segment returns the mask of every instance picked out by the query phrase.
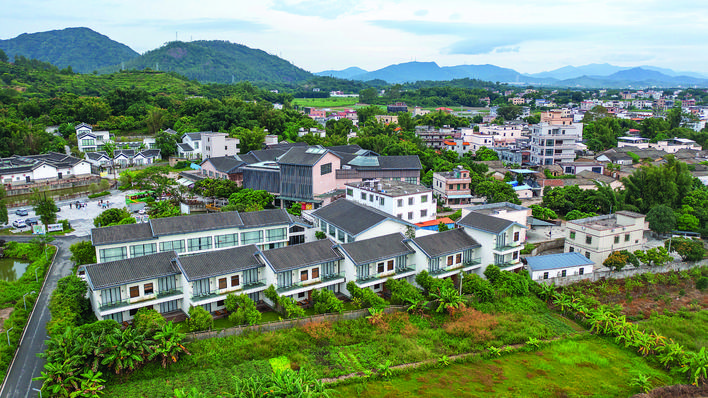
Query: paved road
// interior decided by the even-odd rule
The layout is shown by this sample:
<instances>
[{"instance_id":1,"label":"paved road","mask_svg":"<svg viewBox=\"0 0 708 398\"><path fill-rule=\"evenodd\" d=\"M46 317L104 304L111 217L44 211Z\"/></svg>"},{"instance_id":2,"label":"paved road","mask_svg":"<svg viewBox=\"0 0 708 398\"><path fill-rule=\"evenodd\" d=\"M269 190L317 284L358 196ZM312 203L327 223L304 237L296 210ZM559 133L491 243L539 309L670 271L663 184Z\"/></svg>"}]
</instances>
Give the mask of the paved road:
<instances>
[{"instance_id":1,"label":"paved road","mask_svg":"<svg viewBox=\"0 0 708 398\"><path fill-rule=\"evenodd\" d=\"M24 338L6 378L6 382L0 392L0 398L22 398L35 397L39 395L31 388L39 388L42 384L38 381L32 381L32 377L38 377L43 369L45 360L37 357L37 354L43 352L45 348L44 341L47 337L46 330L46 325L50 318L48 304L51 293L56 287L59 279L71 273L72 263L69 259L71 255L69 249L70 245L84 239L79 237L57 237L53 243L58 247L57 255L48 275L43 289L36 303L35 309L27 326ZM0 236L0 239L26 242L33 238L32 236Z\"/></svg>"}]
</instances>

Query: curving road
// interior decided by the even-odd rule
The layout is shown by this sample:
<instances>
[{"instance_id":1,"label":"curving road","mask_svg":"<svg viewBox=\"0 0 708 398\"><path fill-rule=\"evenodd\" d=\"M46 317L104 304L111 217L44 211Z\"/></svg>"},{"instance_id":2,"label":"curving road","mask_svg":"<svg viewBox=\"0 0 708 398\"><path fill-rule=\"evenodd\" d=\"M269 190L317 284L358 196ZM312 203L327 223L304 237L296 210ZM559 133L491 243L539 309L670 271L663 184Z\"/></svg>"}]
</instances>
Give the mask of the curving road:
<instances>
[{"instance_id":1,"label":"curving road","mask_svg":"<svg viewBox=\"0 0 708 398\"><path fill-rule=\"evenodd\" d=\"M55 259L50 269L26 328L14 360L11 364L6 378L0 390L0 398L20 398L37 397L38 393L33 388L39 389L41 383L31 379L40 376L45 360L36 356L45 350L44 341L47 337L46 330L46 325L50 318L48 306L50 295L56 287L59 279L70 274L72 269L72 263L69 259L71 255L69 249L70 245L85 239L87 237L57 237L53 243L58 249ZM0 236L0 238L9 241L27 242L33 238L32 236Z\"/></svg>"}]
</instances>

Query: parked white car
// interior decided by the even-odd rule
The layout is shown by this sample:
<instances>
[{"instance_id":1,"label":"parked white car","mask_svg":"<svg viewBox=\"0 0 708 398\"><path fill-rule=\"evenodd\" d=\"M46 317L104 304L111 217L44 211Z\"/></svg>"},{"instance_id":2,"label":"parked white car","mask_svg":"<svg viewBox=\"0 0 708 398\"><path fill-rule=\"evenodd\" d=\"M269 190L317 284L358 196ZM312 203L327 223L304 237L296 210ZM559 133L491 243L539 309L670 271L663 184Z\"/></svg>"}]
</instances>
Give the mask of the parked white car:
<instances>
[{"instance_id":1,"label":"parked white car","mask_svg":"<svg viewBox=\"0 0 708 398\"><path fill-rule=\"evenodd\" d=\"M16 219L18 220L13 221L12 225L16 228L24 228L27 226L24 220L20 219Z\"/></svg>"}]
</instances>

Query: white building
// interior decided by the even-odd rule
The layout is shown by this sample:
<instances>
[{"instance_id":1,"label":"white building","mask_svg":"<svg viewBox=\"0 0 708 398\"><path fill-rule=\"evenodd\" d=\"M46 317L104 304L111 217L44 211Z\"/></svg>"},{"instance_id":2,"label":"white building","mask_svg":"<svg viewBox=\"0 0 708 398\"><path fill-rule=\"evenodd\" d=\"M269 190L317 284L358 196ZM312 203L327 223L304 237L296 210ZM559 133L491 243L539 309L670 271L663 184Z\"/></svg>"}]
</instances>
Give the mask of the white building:
<instances>
[{"instance_id":1,"label":"white building","mask_svg":"<svg viewBox=\"0 0 708 398\"><path fill-rule=\"evenodd\" d=\"M109 131L93 131L93 127L85 123L81 123L75 127L79 152L90 152L100 150L102 150L105 143L111 142Z\"/></svg>"},{"instance_id":2,"label":"white building","mask_svg":"<svg viewBox=\"0 0 708 398\"><path fill-rule=\"evenodd\" d=\"M531 127L531 144L530 162L539 165L548 165L572 162L575 158L578 146L582 141L583 124L558 125L554 125L546 123L540 123Z\"/></svg>"},{"instance_id":3,"label":"white building","mask_svg":"<svg viewBox=\"0 0 708 398\"><path fill-rule=\"evenodd\" d=\"M463 228L465 232L482 245L484 249L482 252L481 263L485 266L479 269L480 274L486 269L486 265L493 264L498 266L503 270L512 271L522 267L520 260L520 251L523 247L524 240L522 238L522 234L526 228L524 224L476 212L471 212L456 223Z\"/></svg>"},{"instance_id":4,"label":"white building","mask_svg":"<svg viewBox=\"0 0 708 398\"><path fill-rule=\"evenodd\" d=\"M527 257L524 259L527 263L527 267L532 280L546 280L561 277L581 275L588 275L589 278L593 272L593 262L588 259L580 253L575 252L573 253L560 253L547 255Z\"/></svg>"},{"instance_id":5,"label":"white building","mask_svg":"<svg viewBox=\"0 0 708 398\"><path fill-rule=\"evenodd\" d=\"M346 184L346 199L364 205L375 208L388 214L414 224L422 222L436 219L436 202L433 198L432 190L422 185L393 180L370 180L368 181Z\"/></svg>"},{"instance_id":6,"label":"white building","mask_svg":"<svg viewBox=\"0 0 708 398\"><path fill-rule=\"evenodd\" d=\"M235 138L229 138L228 133L209 132L207 133L202 133L201 136L202 159L206 159L212 157L233 156L238 154L238 149L239 139Z\"/></svg>"},{"instance_id":7,"label":"white building","mask_svg":"<svg viewBox=\"0 0 708 398\"><path fill-rule=\"evenodd\" d=\"M530 208L508 202L499 202L473 206L462 209L462 218L466 217L469 213L474 212L483 214L490 216L507 220L526 227L519 230L520 234L520 242L526 242L526 230L528 227L528 217L532 217L532 211Z\"/></svg>"},{"instance_id":8,"label":"white building","mask_svg":"<svg viewBox=\"0 0 708 398\"><path fill-rule=\"evenodd\" d=\"M76 177L83 177L91 175L91 165L88 161L71 156L55 152L50 152L45 154L21 156L15 155L11 157L0 159L0 180L4 184L20 185L29 183L44 182Z\"/></svg>"},{"instance_id":9,"label":"white building","mask_svg":"<svg viewBox=\"0 0 708 398\"><path fill-rule=\"evenodd\" d=\"M627 211L620 211L613 214L598 216L570 221L566 222L566 238L563 252L579 252L592 261L599 267L610 254L615 251L627 250L631 252L640 249L645 242L644 232L649 229L643 214Z\"/></svg>"}]
</instances>

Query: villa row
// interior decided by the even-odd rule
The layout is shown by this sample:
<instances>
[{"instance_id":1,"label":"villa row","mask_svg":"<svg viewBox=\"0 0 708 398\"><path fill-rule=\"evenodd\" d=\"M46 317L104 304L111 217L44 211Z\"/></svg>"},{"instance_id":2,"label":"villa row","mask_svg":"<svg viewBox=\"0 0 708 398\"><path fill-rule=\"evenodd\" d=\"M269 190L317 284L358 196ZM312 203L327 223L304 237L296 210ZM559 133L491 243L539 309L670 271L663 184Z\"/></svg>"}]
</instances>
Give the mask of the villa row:
<instances>
[{"instance_id":1,"label":"villa row","mask_svg":"<svg viewBox=\"0 0 708 398\"><path fill-rule=\"evenodd\" d=\"M100 263L84 266L94 312L99 319L114 319L120 322L129 321L140 308L153 308L163 314L186 313L191 306L201 306L213 313L224 309L225 299L229 293L246 294L255 301L268 301L262 292L272 284L280 295L291 297L301 303L309 303L313 290L328 289L347 296L346 282L353 281L360 287L380 292L387 278L402 279L414 283L415 275L425 270L435 277L457 279L462 272L482 274L487 264L496 264L507 270L516 270L522 266L519 255L525 236L525 227L519 223L472 211L458 222L460 228L438 233L418 229L422 236L410 237L410 225L396 218L380 219L367 212L383 217L372 209L341 199L326 208L338 204L351 210L351 214L344 213L338 218L330 214L320 214L312 231L326 231L327 238L274 248L251 241L238 240L228 248L214 247L200 251L178 250L153 242L160 250L138 256L134 248L127 251L132 254L113 261L106 261L107 257L99 255ZM174 235L170 238L158 235L150 238L161 243L178 240ZM215 234L214 230L204 229L200 232L190 231L177 234ZM338 240L338 231L343 231L347 238ZM287 223L277 227L289 230ZM226 218L231 213L219 213ZM262 226L266 231L273 226Z\"/></svg>"}]
</instances>

